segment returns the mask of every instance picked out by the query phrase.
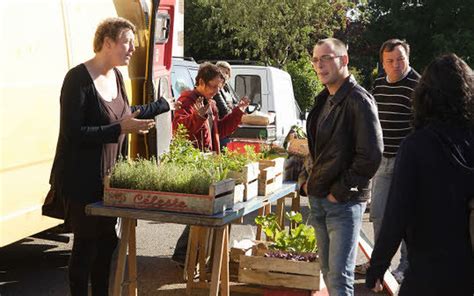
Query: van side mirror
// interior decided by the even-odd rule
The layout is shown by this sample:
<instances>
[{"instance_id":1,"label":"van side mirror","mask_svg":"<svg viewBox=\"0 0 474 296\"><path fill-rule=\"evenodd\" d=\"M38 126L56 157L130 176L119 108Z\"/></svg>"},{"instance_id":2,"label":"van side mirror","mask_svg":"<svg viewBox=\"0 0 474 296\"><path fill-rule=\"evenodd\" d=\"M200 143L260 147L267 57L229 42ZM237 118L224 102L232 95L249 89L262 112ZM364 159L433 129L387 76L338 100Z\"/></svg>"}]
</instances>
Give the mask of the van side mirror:
<instances>
[{"instance_id":1,"label":"van side mirror","mask_svg":"<svg viewBox=\"0 0 474 296\"><path fill-rule=\"evenodd\" d=\"M253 104L249 104L249 105L246 109L246 111L245 109L246 114L251 114L256 111L259 111L261 108L260 104L256 103L251 103Z\"/></svg>"}]
</instances>

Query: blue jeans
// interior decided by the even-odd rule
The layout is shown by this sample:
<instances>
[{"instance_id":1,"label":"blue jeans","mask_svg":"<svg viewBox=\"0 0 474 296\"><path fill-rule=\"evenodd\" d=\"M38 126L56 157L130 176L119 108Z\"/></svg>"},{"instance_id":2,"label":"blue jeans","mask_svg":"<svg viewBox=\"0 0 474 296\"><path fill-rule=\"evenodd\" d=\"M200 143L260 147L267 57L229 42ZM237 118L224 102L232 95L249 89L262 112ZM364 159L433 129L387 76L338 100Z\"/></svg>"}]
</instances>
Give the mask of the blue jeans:
<instances>
[{"instance_id":1,"label":"blue jeans","mask_svg":"<svg viewBox=\"0 0 474 296\"><path fill-rule=\"evenodd\" d=\"M372 200L370 210L370 219L373 223L374 235L374 243L376 242L379 235L386 206L391 183L395 161L396 157L390 158L383 157L381 164L374 177L372 180L372 193L371 191ZM408 267L407 249L406 246L405 241L402 241L400 262L397 268L397 271L404 272Z\"/></svg>"},{"instance_id":2,"label":"blue jeans","mask_svg":"<svg viewBox=\"0 0 474 296\"><path fill-rule=\"evenodd\" d=\"M315 227L316 233L320 265L324 280L331 296L354 295L354 272L358 239L362 221L362 217L367 203L352 201L341 203L331 203L325 198L318 198L310 196L309 200L311 208L310 223Z\"/></svg>"}]
</instances>

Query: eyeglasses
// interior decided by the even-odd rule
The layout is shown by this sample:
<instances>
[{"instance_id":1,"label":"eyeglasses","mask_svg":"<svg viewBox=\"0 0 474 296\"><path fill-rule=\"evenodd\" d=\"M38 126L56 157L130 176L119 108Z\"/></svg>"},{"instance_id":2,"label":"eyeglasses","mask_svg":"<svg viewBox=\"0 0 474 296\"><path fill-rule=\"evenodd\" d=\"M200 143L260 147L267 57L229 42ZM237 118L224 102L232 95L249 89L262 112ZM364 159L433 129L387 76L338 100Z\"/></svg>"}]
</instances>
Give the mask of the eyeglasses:
<instances>
[{"instance_id":1,"label":"eyeglasses","mask_svg":"<svg viewBox=\"0 0 474 296\"><path fill-rule=\"evenodd\" d=\"M319 62L324 63L328 62L336 58L342 57L342 55L334 56L328 55L324 55L319 58L317 57L313 57L311 58L311 62L314 66L315 65Z\"/></svg>"}]
</instances>

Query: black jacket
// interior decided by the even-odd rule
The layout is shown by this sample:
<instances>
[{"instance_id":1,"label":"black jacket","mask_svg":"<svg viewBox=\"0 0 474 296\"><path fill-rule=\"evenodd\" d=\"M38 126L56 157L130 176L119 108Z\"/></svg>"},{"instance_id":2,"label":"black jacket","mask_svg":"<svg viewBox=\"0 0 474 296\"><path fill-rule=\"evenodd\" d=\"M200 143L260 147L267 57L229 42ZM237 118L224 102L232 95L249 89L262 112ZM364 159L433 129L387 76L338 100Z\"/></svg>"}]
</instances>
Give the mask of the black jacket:
<instances>
[{"instance_id":1,"label":"black jacket","mask_svg":"<svg viewBox=\"0 0 474 296\"><path fill-rule=\"evenodd\" d=\"M216 103L216 105L218 109L219 119L221 119L226 115L231 112L233 108L237 105L238 101L237 99L237 95L231 86L227 83L225 83L223 87L213 98Z\"/></svg>"},{"instance_id":2,"label":"black jacket","mask_svg":"<svg viewBox=\"0 0 474 296\"><path fill-rule=\"evenodd\" d=\"M439 125L430 125L416 131L404 140L398 152L390 191L379 237L375 244L366 281L367 287L372 288L377 280L382 278L399 246L403 238L407 244L409 266L404 278L399 295L443 295L472 296L474 292L474 257L469 238L469 203L474 197L474 130L456 128Z\"/></svg>"},{"instance_id":3,"label":"black jacket","mask_svg":"<svg viewBox=\"0 0 474 296\"><path fill-rule=\"evenodd\" d=\"M85 203L98 201L102 198L103 188L102 156L103 145L107 143L116 143L121 133L120 122L110 124L106 111L100 106L99 97L93 82L84 64L80 64L68 72L63 83L60 100L60 128L56 152L50 179L50 183L60 197L64 199L71 199ZM140 108L141 112L137 118L151 118L170 109L165 99L161 98L157 101L143 106L131 106L131 113ZM119 71L115 69L115 73L118 75L125 105L129 105L122 77ZM121 155L126 155L128 150L125 142Z\"/></svg>"},{"instance_id":4,"label":"black jacket","mask_svg":"<svg viewBox=\"0 0 474 296\"><path fill-rule=\"evenodd\" d=\"M383 146L382 139L382 133L377 113L376 105L372 96L365 89L358 85L354 78L349 76L333 97L331 108L327 116L322 122L319 129L316 128L318 117L329 95L328 89L324 89L315 99L315 105L309 114L307 122L308 141L313 164L307 180L308 195L323 198L332 193L338 201L358 200L362 201L367 200L369 193L369 184L370 180L376 172L381 162Z\"/></svg>"}]
</instances>

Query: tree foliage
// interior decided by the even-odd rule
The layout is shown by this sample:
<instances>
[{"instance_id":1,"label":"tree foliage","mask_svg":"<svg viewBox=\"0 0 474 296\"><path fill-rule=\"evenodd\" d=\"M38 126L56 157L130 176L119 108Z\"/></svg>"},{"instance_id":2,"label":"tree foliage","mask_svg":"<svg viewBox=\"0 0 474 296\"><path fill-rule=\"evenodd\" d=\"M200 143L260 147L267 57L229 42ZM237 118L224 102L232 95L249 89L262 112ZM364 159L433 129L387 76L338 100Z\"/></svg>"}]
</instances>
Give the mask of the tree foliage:
<instances>
[{"instance_id":1,"label":"tree foliage","mask_svg":"<svg viewBox=\"0 0 474 296\"><path fill-rule=\"evenodd\" d=\"M292 77L292 82L294 90L294 94L297 101L302 111L308 111L314 103L314 99L317 93L323 89L323 85L319 81L316 76L312 66L310 62L310 56L306 54L296 61L291 61L286 64L285 69Z\"/></svg>"},{"instance_id":2,"label":"tree foliage","mask_svg":"<svg viewBox=\"0 0 474 296\"><path fill-rule=\"evenodd\" d=\"M474 7L472 1L458 0L371 0L369 4L371 18L367 33L367 39L380 46L384 41L390 38L401 38L407 40L411 47L410 59L413 66L420 71L435 57L442 53L453 52L462 57L468 63L472 65L474 61L474 27L473 23Z\"/></svg>"},{"instance_id":3,"label":"tree foliage","mask_svg":"<svg viewBox=\"0 0 474 296\"><path fill-rule=\"evenodd\" d=\"M231 60L250 60L282 68L286 66L292 77L296 100L304 111L312 105L315 94L321 87L309 62L308 53L312 53L312 49L316 41L321 38L332 37L335 30L343 30L346 23L347 2L342 0L331 1L323 0L296 0L292 1L266 0L185 0L186 13L185 22L185 55L193 57L198 60L216 60L220 59Z\"/></svg>"},{"instance_id":4,"label":"tree foliage","mask_svg":"<svg viewBox=\"0 0 474 296\"><path fill-rule=\"evenodd\" d=\"M186 0L185 34L186 36L185 49L186 54L194 56L199 59L214 59L219 58L253 60L260 61L265 64L281 67L289 60L296 60L310 49L318 38L331 36L334 30L344 24L342 15L335 16L335 12L340 14L338 1L331 2L324 0L303 0L287 1L243 0L238 1L228 0Z\"/></svg>"}]
</instances>

